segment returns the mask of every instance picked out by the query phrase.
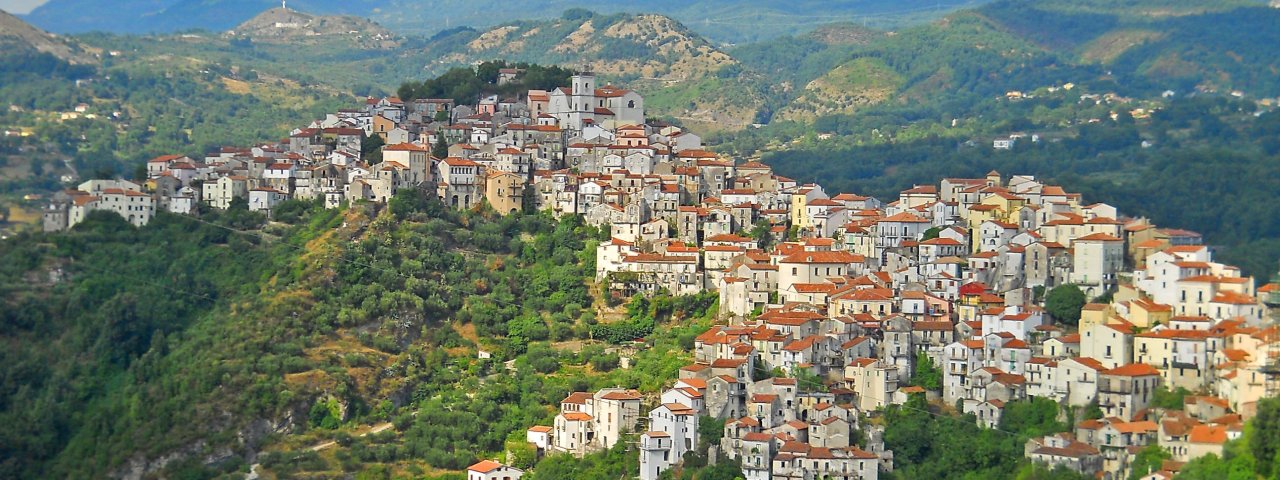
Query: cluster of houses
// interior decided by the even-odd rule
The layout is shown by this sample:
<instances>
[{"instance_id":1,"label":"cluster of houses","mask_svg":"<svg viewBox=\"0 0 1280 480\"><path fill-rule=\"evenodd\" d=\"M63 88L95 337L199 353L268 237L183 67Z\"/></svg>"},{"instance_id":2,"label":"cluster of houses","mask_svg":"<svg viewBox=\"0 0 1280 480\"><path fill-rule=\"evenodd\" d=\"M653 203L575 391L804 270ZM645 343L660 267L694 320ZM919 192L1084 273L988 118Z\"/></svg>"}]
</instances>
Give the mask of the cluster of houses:
<instances>
[{"instance_id":1,"label":"cluster of houses","mask_svg":"<svg viewBox=\"0 0 1280 480\"><path fill-rule=\"evenodd\" d=\"M590 177L589 172L623 170L622 164L643 174L687 150L689 158L715 157L707 152L692 152L702 146L700 138L673 126L645 122L643 98L635 92L607 85L598 87L593 73L572 76L571 85L550 91L531 90L519 100L489 96L472 105L457 105L450 99L369 98L362 108L341 110L293 131L282 141L245 148L225 147L197 158L179 154L161 156L146 162L146 178L135 182L117 181L108 189L93 181L54 195L44 213L45 231L69 229L94 210L113 210L135 225L146 225L158 210L187 215L198 213L200 204L223 209L243 200L250 210L269 212L286 199L321 200L330 208L357 202L385 202L401 189L416 188L437 194L447 205L468 209L484 203L503 213L531 208L555 210L559 214L582 214L595 205L617 200L618 190L598 188L600 176ZM509 81L523 72L506 68L501 77ZM366 154L375 143L381 142L377 156ZM591 183L577 194L579 183ZM447 154L433 147L447 146Z\"/></svg>"},{"instance_id":2,"label":"cluster of houses","mask_svg":"<svg viewBox=\"0 0 1280 480\"><path fill-rule=\"evenodd\" d=\"M1026 176L942 179L938 185L916 185L889 202L851 193L829 194L818 184L800 185L759 164L675 156L669 168L659 162L650 175L606 170L596 177L606 202L586 209L586 221L611 228L612 239L597 246L596 279L618 296L660 291L681 295L717 291L722 315L732 321L698 338L695 363L684 370L674 392L692 389L704 395L701 410L687 401L670 402L728 420L723 445L726 454L742 460L747 478L875 478L862 468L892 468L892 454L874 441L860 447L830 438L822 422L838 423L836 439L857 427L857 419L918 392L974 415L979 423L995 429L1007 404L1038 396L1081 411L1095 406L1104 418L1081 423L1074 434L1037 439L1027 446L1027 457L1110 478L1124 475L1137 450L1154 443L1171 450L1180 461L1221 449L1274 386L1273 352L1280 349L1267 305L1280 303L1274 283L1260 288L1235 267L1216 262L1198 233L1156 226L1144 219L1124 218L1111 205L1085 203L1080 195ZM1067 328L1042 309L1045 292L1070 283L1106 303L1086 304L1077 328ZM641 434L643 464L659 472L683 451L665 427ZM791 378L821 378L823 399L811 399L753 381L753 372L779 372ZM1180 410L1150 408L1157 389L1197 391L1196 405ZM930 392L908 384L923 357L942 372L941 390ZM1106 428L1133 429L1151 427L1146 435L1085 434ZM1219 413L1200 404L1225 406Z\"/></svg>"},{"instance_id":3,"label":"cluster of houses","mask_svg":"<svg viewBox=\"0 0 1280 480\"><path fill-rule=\"evenodd\" d=\"M592 393L575 391L563 400L553 426L533 426L527 432L527 440L544 453L567 453L580 456L613 447L629 433L637 433L641 480L654 480L680 463L686 454L700 450L699 417L709 416L727 422L719 442L722 454L741 461L746 479L876 479L881 469L892 470L892 452L884 451L881 430L860 424L862 410L850 402L850 392L822 392L799 385L798 378L767 378L756 380L755 366L744 359L726 359L705 364L697 364L684 369L675 385L656 396L647 396L633 390L611 388ZM739 331L731 328L713 330L699 337L700 350L712 350L728 333ZM854 443L865 426L872 434L866 451ZM646 418L640 414L644 405L653 405Z\"/></svg>"},{"instance_id":4,"label":"cluster of houses","mask_svg":"<svg viewBox=\"0 0 1280 480\"><path fill-rule=\"evenodd\" d=\"M742 459L747 478L867 478L856 460L890 469L892 455L876 444L829 446L820 422L840 418L855 428L858 416L921 393L971 414L985 427L997 428L1007 403L1041 397L1078 410L1095 407L1104 417L1076 424L1074 433L1037 439L1027 445L1027 457L1113 479L1125 474L1136 452L1149 443L1169 449L1179 462L1222 449L1223 442L1238 437L1260 398L1276 394L1274 364L1280 336L1269 318L1269 305L1280 304L1280 287L1273 283L1260 288L1235 267L1216 262L1198 234L1121 216L1112 205L1084 203L1080 195L1026 176L943 179L939 185L917 185L889 203L853 194L828 195L819 185L798 185L753 163L723 169L727 177L693 206L677 206L673 214L655 203L614 205L619 213L596 223L610 226L614 239L597 246L597 279L620 295L663 290L678 294L718 291L722 316L732 321L698 338L694 364L685 368L676 389L708 384L712 391L736 392L735 399L707 411L729 421L723 443L729 456ZM820 379L827 396L822 415L812 410L817 401L792 400L784 391L757 392L747 371ZM1073 283L1089 297L1108 300L1085 305L1077 329L1052 320L1042 306L1046 290ZM1199 394L1182 411L1151 407L1156 390L1182 388ZM925 358L942 372L940 392L908 386L919 361Z\"/></svg>"},{"instance_id":5,"label":"cluster of houses","mask_svg":"<svg viewBox=\"0 0 1280 480\"><path fill-rule=\"evenodd\" d=\"M1034 439L1025 446L1028 458L1112 479L1125 474L1136 450L1154 443L1170 450L1178 462L1221 449L1225 441L1237 437L1261 397L1278 393L1272 358L1280 352L1276 327L1268 323L1269 305L1280 303L1280 286L1258 287L1236 267L1216 262L1198 233L1162 227L1025 175L943 179L936 185L915 185L888 202L787 179L760 162L737 162L704 149L697 134L644 117L643 97L626 89L596 85L595 76L583 72L555 91L528 91L522 100L488 97L471 106L444 99L369 99L363 108L337 112L293 132L281 142L242 149L225 148L198 159L173 154L148 161L146 181L92 180L55 196L45 213L45 230L68 229L94 210L111 210L139 226L161 211L195 215L201 203L224 209L241 200L251 209L268 212L287 199L321 199L328 208L356 202L385 202L403 188L431 192L453 208L489 207L503 213L532 209L577 216L610 231L612 239L597 246L595 275L605 291L619 297L663 291L678 295L717 292L721 317L730 321L696 338L694 360L670 389L655 395L621 389L573 393L562 402L553 426L532 427L526 437L543 451L585 455L638 435L643 479L655 479L699 446L698 419L704 415L725 420L719 452L741 462L747 479L874 479L894 462L867 416L918 394L956 407L987 427L998 427L1006 405L1033 397L1103 414L1075 425L1074 432ZM1070 283L1101 302L1085 305L1078 326L1064 326L1042 308L1047 291ZM1151 407L1155 391L1181 388L1197 393L1181 410ZM941 372L941 389L930 391L910 383L925 358ZM469 478L519 478L520 471L492 462L480 462ZM379 162L365 156L372 138L382 140ZM500 73L508 83L522 73L511 68Z\"/></svg>"}]
</instances>

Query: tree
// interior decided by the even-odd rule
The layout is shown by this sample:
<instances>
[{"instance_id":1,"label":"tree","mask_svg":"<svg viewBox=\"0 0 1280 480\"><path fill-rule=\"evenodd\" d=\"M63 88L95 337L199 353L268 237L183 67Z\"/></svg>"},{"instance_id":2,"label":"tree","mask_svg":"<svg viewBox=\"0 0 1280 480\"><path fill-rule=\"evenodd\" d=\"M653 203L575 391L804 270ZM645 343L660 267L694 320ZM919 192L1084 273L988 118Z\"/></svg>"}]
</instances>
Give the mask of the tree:
<instances>
[{"instance_id":1,"label":"tree","mask_svg":"<svg viewBox=\"0 0 1280 480\"><path fill-rule=\"evenodd\" d=\"M437 132L437 141L432 149L432 156L439 159L443 159L449 156L449 145L443 133L444 132Z\"/></svg>"},{"instance_id":2,"label":"tree","mask_svg":"<svg viewBox=\"0 0 1280 480\"><path fill-rule=\"evenodd\" d=\"M767 219L760 219L752 228L749 233L752 238L757 241L757 245L762 249L768 251L772 245L773 238L770 231L771 226Z\"/></svg>"},{"instance_id":3,"label":"tree","mask_svg":"<svg viewBox=\"0 0 1280 480\"><path fill-rule=\"evenodd\" d=\"M1053 318L1059 322L1071 325L1078 325L1081 316L1081 312L1086 302L1085 294L1079 287L1073 284L1065 284L1054 288L1046 295L1044 308Z\"/></svg>"},{"instance_id":4,"label":"tree","mask_svg":"<svg viewBox=\"0 0 1280 480\"><path fill-rule=\"evenodd\" d=\"M1280 456L1280 398L1271 398L1260 401L1257 408L1257 415L1253 420L1253 430L1250 436L1248 447L1256 462L1258 473L1269 479L1275 469Z\"/></svg>"},{"instance_id":5,"label":"tree","mask_svg":"<svg viewBox=\"0 0 1280 480\"><path fill-rule=\"evenodd\" d=\"M701 443L705 445L719 445L723 431L725 421L711 416L700 416L698 423L698 433Z\"/></svg>"},{"instance_id":6,"label":"tree","mask_svg":"<svg viewBox=\"0 0 1280 480\"><path fill-rule=\"evenodd\" d=\"M1096 399L1086 406L1084 410L1084 418L1087 420L1095 420L1103 418L1104 415L1099 405Z\"/></svg>"},{"instance_id":7,"label":"tree","mask_svg":"<svg viewBox=\"0 0 1280 480\"><path fill-rule=\"evenodd\" d=\"M926 240L925 241L938 238L942 230L941 227L934 226L926 230L923 234L922 240Z\"/></svg>"},{"instance_id":8,"label":"tree","mask_svg":"<svg viewBox=\"0 0 1280 480\"><path fill-rule=\"evenodd\" d=\"M918 352L916 358L916 367L910 380L911 384L933 391L941 390L942 386L942 373L940 369L935 366L931 358L923 352Z\"/></svg>"},{"instance_id":9,"label":"tree","mask_svg":"<svg viewBox=\"0 0 1280 480\"><path fill-rule=\"evenodd\" d=\"M808 369L802 368L798 368L793 371L793 375L797 382L799 391L804 392L825 392L829 390L822 377L813 373Z\"/></svg>"},{"instance_id":10,"label":"tree","mask_svg":"<svg viewBox=\"0 0 1280 480\"><path fill-rule=\"evenodd\" d=\"M1142 449L1138 454L1130 469L1129 480L1136 480L1161 469L1163 461L1171 458L1171 454L1168 451L1156 444L1150 444Z\"/></svg>"},{"instance_id":11,"label":"tree","mask_svg":"<svg viewBox=\"0 0 1280 480\"><path fill-rule=\"evenodd\" d=\"M1216 454L1205 455L1194 459L1186 464L1178 474L1177 479L1198 480L1256 480L1260 478L1273 479L1277 477L1263 475L1259 463L1250 452L1249 447L1246 443L1250 441L1250 430L1246 428L1245 439L1232 440L1226 443L1221 457Z\"/></svg>"},{"instance_id":12,"label":"tree","mask_svg":"<svg viewBox=\"0 0 1280 480\"><path fill-rule=\"evenodd\" d=\"M1037 437L1069 430L1069 426L1057 419L1060 407L1057 403L1049 399L1040 397L1006 403L1006 412L1000 416L1000 429L1018 433L1026 437Z\"/></svg>"},{"instance_id":13,"label":"tree","mask_svg":"<svg viewBox=\"0 0 1280 480\"><path fill-rule=\"evenodd\" d=\"M1154 391L1151 407L1168 409L1169 410L1182 410L1184 407L1184 398L1192 393L1183 387L1179 387L1175 390L1171 390L1166 386L1161 386Z\"/></svg>"},{"instance_id":14,"label":"tree","mask_svg":"<svg viewBox=\"0 0 1280 480\"><path fill-rule=\"evenodd\" d=\"M386 143L380 135L371 135L362 137L361 146L362 159L371 164L380 163L382 159L382 148Z\"/></svg>"}]
</instances>

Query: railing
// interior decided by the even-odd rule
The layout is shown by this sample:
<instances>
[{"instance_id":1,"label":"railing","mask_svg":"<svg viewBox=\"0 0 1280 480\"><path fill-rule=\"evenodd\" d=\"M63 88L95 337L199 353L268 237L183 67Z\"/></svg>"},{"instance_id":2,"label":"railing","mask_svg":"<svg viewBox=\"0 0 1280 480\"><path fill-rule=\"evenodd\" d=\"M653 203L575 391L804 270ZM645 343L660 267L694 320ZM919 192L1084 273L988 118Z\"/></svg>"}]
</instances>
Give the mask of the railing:
<instances>
[{"instance_id":1,"label":"railing","mask_svg":"<svg viewBox=\"0 0 1280 480\"><path fill-rule=\"evenodd\" d=\"M668 438L648 438L640 444L640 448L646 450L663 450L670 449L672 445L672 441Z\"/></svg>"},{"instance_id":2,"label":"railing","mask_svg":"<svg viewBox=\"0 0 1280 480\"><path fill-rule=\"evenodd\" d=\"M1105 393L1128 394L1133 393L1133 390L1130 385L1124 384L1120 385L1105 383L1103 383L1098 386L1099 393Z\"/></svg>"}]
</instances>

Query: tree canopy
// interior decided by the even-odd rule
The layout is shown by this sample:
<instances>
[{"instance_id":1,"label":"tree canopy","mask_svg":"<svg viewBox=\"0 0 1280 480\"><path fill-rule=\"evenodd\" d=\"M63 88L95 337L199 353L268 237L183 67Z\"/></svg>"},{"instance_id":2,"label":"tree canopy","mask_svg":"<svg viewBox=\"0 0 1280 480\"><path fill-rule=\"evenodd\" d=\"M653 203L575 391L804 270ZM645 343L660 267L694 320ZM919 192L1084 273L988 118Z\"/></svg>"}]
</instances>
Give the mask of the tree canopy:
<instances>
[{"instance_id":1,"label":"tree canopy","mask_svg":"<svg viewBox=\"0 0 1280 480\"><path fill-rule=\"evenodd\" d=\"M1053 288L1045 295L1045 309L1056 321L1069 325L1078 325L1083 308L1086 303L1086 297L1083 291L1077 286L1073 284L1065 284Z\"/></svg>"}]
</instances>

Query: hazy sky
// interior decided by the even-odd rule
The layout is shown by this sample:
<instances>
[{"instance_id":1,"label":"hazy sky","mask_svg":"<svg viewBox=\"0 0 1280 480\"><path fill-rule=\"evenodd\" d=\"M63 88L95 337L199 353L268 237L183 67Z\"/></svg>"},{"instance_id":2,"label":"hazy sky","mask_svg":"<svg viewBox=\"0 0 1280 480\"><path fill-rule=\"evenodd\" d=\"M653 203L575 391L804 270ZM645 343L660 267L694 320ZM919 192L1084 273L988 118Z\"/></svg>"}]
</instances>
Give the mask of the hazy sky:
<instances>
[{"instance_id":1,"label":"hazy sky","mask_svg":"<svg viewBox=\"0 0 1280 480\"><path fill-rule=\"evenodd\" d=\"M0 9L11 13L20 14L24 14L29 12L36 7L48 1L49 0L0 0Z\"/></svg>"}]
</instances>

